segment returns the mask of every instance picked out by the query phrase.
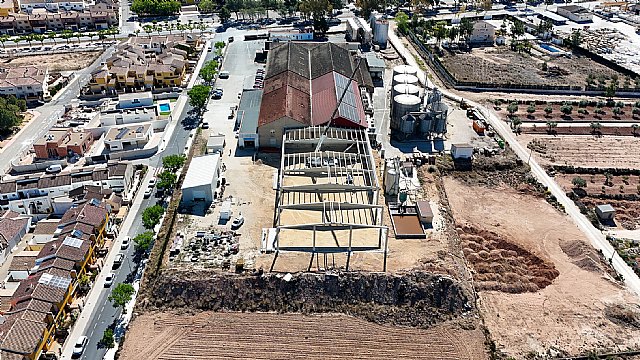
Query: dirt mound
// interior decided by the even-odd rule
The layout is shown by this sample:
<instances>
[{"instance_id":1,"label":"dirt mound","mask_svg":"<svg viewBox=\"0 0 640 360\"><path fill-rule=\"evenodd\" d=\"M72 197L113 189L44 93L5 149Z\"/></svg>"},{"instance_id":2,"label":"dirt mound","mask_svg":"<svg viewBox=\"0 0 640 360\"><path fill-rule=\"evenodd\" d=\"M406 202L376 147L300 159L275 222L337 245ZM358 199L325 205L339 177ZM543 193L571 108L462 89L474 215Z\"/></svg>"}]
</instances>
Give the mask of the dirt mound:
<instances>
[{"instance_id":1,"label":"dirt mound","mask_svg":"<svg viewBox=\"0 0 640 360\"><path fill-rule=\"evenodd\" d=\"M607 267L603 265L600 257L594 248L579 240L564 240L559 243L559 245L562 250L571 260L573 264L585 270L595 272L607 272Z\"/></svg>"},{"instance_id":2,"label":"dirt mound","mask_svg":"<svg viewBox=\"0 0 640 360\"><path fill-rule=\"evenodd\" d=\"M457 229L460 235L464 254L474 271L474 279L478 290L493 290L511 293L534 292L544 288L552 283L559 273L552 264L547 263L532 253L506 240L497 233L467 225Z\"/></svg>"},{"instance_id":3,"label":"dirt mound","mask_svg":"<svg viewBox=\"0 0 640 360\"><path fill-rule=\"evenodd\" d=\"M289 278L272 274L257 276L224 275L207 271L192 272L182 271L167 271L158 277L140 303L141 307L163 309L167 308L230 311L316 313L338 312L356 316L378 323L423 327L428 327L442 321L454 318L472 309L472 303L463 288L451 278L422 272L415 272L404 275L394 275L379 273L299 274Z\"/></svg>"},{"instance_id":4,"label":"dirt mound","mask_svg":"<svg viewBox=\"0 0 640 360\"><path fill-rule=\"evenodd\" d=\"M640 329L640 307L636 305L620 304L615 305L607 306L605 310L605 314L608 319L615 323L620 325L632 327L636 329Z\"/></svg>"}]
</instances>

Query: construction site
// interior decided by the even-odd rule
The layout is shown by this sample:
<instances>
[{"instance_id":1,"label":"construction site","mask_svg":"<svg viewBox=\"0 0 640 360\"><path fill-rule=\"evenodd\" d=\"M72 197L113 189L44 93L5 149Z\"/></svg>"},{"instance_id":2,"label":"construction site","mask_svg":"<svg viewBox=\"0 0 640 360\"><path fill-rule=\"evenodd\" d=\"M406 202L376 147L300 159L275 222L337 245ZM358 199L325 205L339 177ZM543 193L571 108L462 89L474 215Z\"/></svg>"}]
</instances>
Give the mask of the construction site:
<instances>
[{"instance_id":1,"label":"construction site","mask_svg":"<svg viewBox=\"0 0 640 360\"><path fill-rule=\"evenodd\" d=\"M224 192L198 213L178 213L175 223L165 224L155 245L126 338L119 354L121 359L299 358L376 359L530 359L631 353L640 349L640 303L607 259L574 224L556 197L537 179L527 161L523 161L479 110L462 101L454 101L446 89L425 88L419 68L386 60L382 84L370 89L368 77L357 58L336 44L287 43L268 55L263 93L255 117L255 150L233 144L221 154L225 181ZM231 221L242 215L244 223L232 228ZM322 65L312 60L321 56Z\"/></svg>"}]
</instances>

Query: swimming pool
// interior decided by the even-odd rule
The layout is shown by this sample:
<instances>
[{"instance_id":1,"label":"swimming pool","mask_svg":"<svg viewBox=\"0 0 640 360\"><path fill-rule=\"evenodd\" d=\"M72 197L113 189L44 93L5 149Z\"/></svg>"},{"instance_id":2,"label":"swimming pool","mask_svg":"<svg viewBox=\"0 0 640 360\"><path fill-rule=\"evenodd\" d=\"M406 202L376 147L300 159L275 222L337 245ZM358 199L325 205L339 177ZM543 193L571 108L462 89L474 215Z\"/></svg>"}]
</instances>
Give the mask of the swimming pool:
<instances>
[{"instance_id":1,"label":"swimming pool","mask_svg":"<svg viewBox=\"0 0 640 360\"><path fill-rule=\"evenodd\" d=\"M539 46L544 49L550 52L555 53L562 51L548 44L544 43L540 43Z\"/></svg>"},{"instance_id":2,"label":"swimming pool","mask_svg":"<svg viewBox=\"0 0 640 360\"><path fill-rule=\"evenodd\" d=\"M161 112L170 112L170 104L168 103L162 103L158 105L160 106L159 107Z\"/></svg>"}]
</instances>

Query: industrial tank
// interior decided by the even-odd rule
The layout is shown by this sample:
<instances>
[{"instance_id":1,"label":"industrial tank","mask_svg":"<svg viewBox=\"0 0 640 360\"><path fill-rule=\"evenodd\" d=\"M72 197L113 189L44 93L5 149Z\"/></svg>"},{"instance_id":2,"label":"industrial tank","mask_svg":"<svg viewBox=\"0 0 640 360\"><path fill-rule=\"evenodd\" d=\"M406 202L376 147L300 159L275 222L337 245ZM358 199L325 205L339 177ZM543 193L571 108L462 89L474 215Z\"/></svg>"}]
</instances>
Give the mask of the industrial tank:
<instances>
[{"instance_id":1,"label":"industrial tank","mask_svg":"<svg viewBox=\"0 0 640 360\"><path fill-rule=\"evenodd\" d=\"M433 120L433 132L439 134L445 134L447 131L447 126L446 124L448 112L448 107L445 103L441 102L436 102L438 103L431 104L428 109L427 109Z\"/></svg>"},{"instance_id":2,"label":"industrial tank","mask_svg":"<svg viewBox=\"0 0 640 360\"><path fill-rule=\"evenodd\" d=\"M392 85L403 84L412 84L417 85L419 81L417 77L415 75L407 74L400 74L395 76L394 75Z\"/></svg>"},{"instance_id":3,"label":"industrial tank","mask_svg":"<svg viewBox=\"0 0 640 360\"><path fill-rule=\"evenodd\" d=\"M399 132L406 137L407 137L411 136L414 132L417 124L416 123L416 119L413 115L408 114L406 115L405 115L400 118L399 127Z\"/></svg>"},{"instance_id":4,"label":"industrial tank","mask_svg":"<svg viewBox=\"0 0 640 360\"><path fill-rule=\"evenodd\" d=\"M373 28L374 38L374 43L379 45L381 48L386 48L387 43L388 39L389 23L386 19L380 19L375 21Z\"/></svg>"},{"instance_id":5,"label":"industrial tank","mask_svg":"<svg viewBox=\"0 0 640 360\"><path fill-rule=\"evenodd\" d=\"M393 68L393 74L394 78L397 75L404 74L408 74L416 76L417 74L417 69L411 66L407 65L399 65Z\"/></svg>"},{"instance_id":6,"label":"industrial tank","mask_svg":"<svg viewBox=\"0 0 640 360\"><path fill-rule=\"evenodd\" d=\"M424 134L428 134L432 132L433 130L432 125L433 127L433 121L431 117L426 114L421 114L419 118L420 124L419 122L419 127L420 133Z\"/></svg>"},{"instance_id":7,"label":"industrial tank","mask_svg":"<svg viewBox=\"0 0 640 360\"><path fill-rule=\"evenodd\" d=\"M422 97L422 90L419 86L412 84L408 84L404 83L406 84L398 84L392 87L392 96L396 97L394 96L401 94L407 94Z\"/></svg>"},{"instance_id":8,"label":"industrial tank","mask_svg":"<svg viewBox=\"0 0 640 360\"><path fill-rule=\"evenodd\" d=\"M418 96L406 94L401 94L394 97L393 106L393 119L399 120L401 117L410 112L416 112L420 111L421 100Z\"/></svg>"},{"instance_id":9,"label":"industrial tank","mask_svg":"<svg viewBox=\"0 0 640 360\"><path fill-rule=\"evenodd\" d=\"M385 188L385 193L389 195L396 195L399 189L399 179L400 177L398 172L395 168L394 164L391 159L387 164L387 170L385 174L385 182L384 180Z\"/></svg>"}]
</instances>

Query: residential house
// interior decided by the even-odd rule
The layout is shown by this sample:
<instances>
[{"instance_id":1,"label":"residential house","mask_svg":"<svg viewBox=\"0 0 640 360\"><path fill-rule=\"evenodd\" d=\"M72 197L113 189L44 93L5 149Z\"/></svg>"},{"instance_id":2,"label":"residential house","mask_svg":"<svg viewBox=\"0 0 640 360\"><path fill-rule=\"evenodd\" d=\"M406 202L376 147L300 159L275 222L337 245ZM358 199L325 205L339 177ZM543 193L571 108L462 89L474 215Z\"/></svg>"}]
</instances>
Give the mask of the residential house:
<instances>
[{"instance_id":1,"label":"residential house","mask_svg":"<svg viewBox=\"0 0 640 360\"><path fill-rule=\"evenodd\" d=\"M566 5L564 6L558 6L556 10L557 14L565 17L577 23L581 23L590 22L593 20L593 13L587 9L583 7L575 5Z\"/></svg>"},{"instance_id":2,"label":"residential house","mask_svg":"<svg viewBox=\"0 0 640 360\"><path fill-rule=\"evenodd\" d=\"M473 29L468 42L475 44L489 44L493 45L495 41L495 35L496 27L488 22L483 20L480 20L473 23Z\"/></svg>"},{"instance_id":3,"label":"residential house","mask_svg":"<svg viewBox=\"0 0 640 360\"><path fill-rule=\"evenodd\" d=\"M0 0L0 17L7 17L10 13L14 13L16 11L15 4L13 0Z\"/></svg>"},{"instance_id":4,"label":"residential house","mask_svg":"<svg viewBox=\"0 0 640 360\"><path fill-rule=\"evenodd\" d=\"M45 9L50 12L65 11L81 11L85 9L87 4L82 0L18 0L21 12L30 13L35 9Z\"/></svg>"},{"instance_id":5,"label":"residential house","mask_svg":"<svg viewBox=\"0 0 640 360\"><path fill-rule=\"evenodd\" d=\"M76 131L70 128L51 128L49 132L35 142L33 146L36 158L43 159L65 157L71 157L76 155L83 156L90 148L94 141L92 133L84 130Z\"/></svg>"},{"instance_id":6,"label":"residential house","mask_svg":"<svg viewBox=\"0 0 640 360\"><path fill-rule=\"evenodd\" d=\"M48 70L32 66L8 68L0 68L0 95L6 96L11 95L28 100L41 100L48 95Z\"/></svg>"},{"instance_id":7,"label":"residential house","mask_svg":"<svg viewBox=\"0 0 640 360\"><path fill-rule=\"evenodd\" d=\"M0 217L0 264L4 263L5 259L11 252L26 233L31 224L31 218L12 211L3 211Z\"/></svg>"},{"instance_id":8,"label":"residential house","mask_svg":"<svg viewBox=\"0 0 640 360\"><path fill-rule=\"evenodd\" d=\"M142 124L133 126L117 127L111 128L104 137L103 139L106 149L112 152L133 149L143 149L152 137L153 130L150 124Z\"/></svg>"}]
</instances>

